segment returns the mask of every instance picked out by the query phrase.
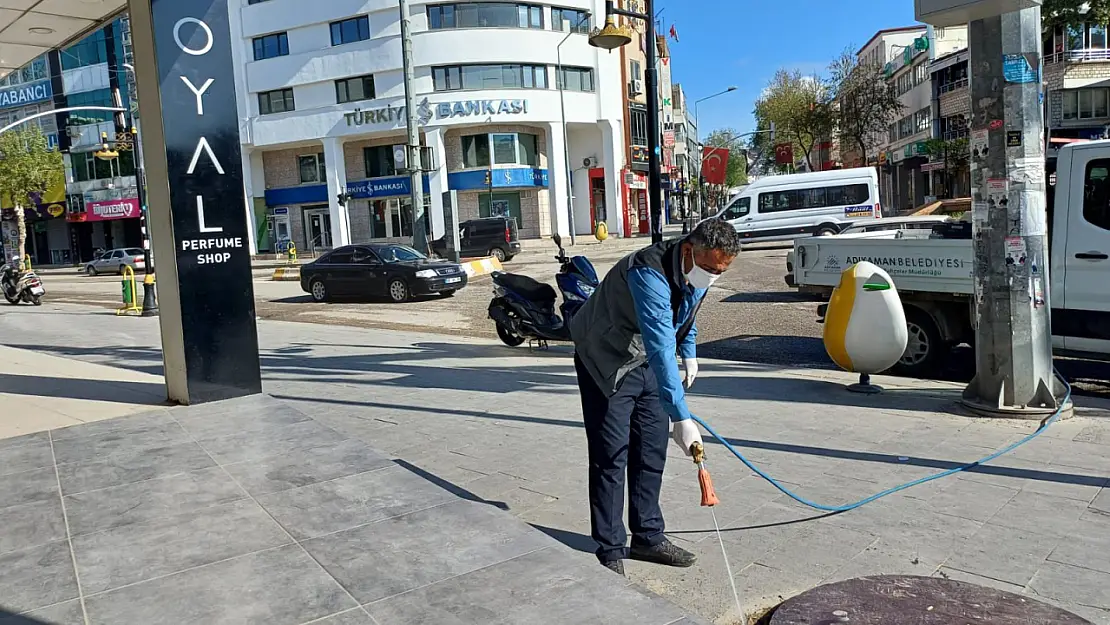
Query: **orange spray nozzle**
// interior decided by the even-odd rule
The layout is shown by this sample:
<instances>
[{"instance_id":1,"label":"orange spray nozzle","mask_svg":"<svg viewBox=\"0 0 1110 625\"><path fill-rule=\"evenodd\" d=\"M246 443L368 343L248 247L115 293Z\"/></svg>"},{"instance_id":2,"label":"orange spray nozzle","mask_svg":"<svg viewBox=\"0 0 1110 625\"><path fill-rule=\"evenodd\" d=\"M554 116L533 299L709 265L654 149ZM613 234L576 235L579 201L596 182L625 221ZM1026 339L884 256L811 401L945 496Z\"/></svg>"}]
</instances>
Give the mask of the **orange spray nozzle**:
<instances>
[{"instance_id":1,"label":"orange spray nozzle","mask_svg":"<svg viewBox=\"0 0 1110 625\"><path fill-rule=\"evenodd\" d=\"M703 466L698 469L698 479L701 492L701 506L714 506L720 503L716 495L709 472Z\"/></svg>"}]
</instances>

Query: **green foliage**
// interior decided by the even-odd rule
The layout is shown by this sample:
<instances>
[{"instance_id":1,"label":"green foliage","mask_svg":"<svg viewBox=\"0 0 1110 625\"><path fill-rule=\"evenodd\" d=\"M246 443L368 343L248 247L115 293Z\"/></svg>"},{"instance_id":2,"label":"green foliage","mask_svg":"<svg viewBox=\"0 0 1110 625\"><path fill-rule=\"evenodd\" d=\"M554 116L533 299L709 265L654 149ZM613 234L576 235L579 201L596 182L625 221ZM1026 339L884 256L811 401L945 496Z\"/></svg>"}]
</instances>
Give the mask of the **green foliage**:
<instances>
[{"instance_id":1,"label":"green foliage","mask_svg":"<svg viewBox=\"0 0 1110 625\"><path fill-rule=\"evenodd\" d=\"M862 157L866 160L870 148L880 143L887 134L890 125L902 115L905 107L901 102L893 84L886 77L882 65L861 63L849 48L829 66L831 90L837 106L836 123L843 149L848 146L859 150Z\"/></svg>"},{"instance_id":2,"label":"green foliage","mask_svg":"<svg viewBox=\"0 0 1110 625\"><path fill-rule=\"evenodd\" d=\"M24 216L24 207L34 205L33 194L43 194L54 183L62 181L64 168L62 154L49 148L46 137L37 125L16 128L0 134L0 195L10 198L14 206L19 236L18 253L20 258L24 257L27 232Z\"/></svg>"},{"instance_id":3,"label":"green foliage","mask_svg":"<svg viewBox=\"0 0 1110 625\"><path fill-rule=\"evenodd\" d=\"M712 131L704 142L706 146L725 148L729 150L729 157L726 176L726 186L731 188L747 184L747 169L746 158L743 152L744 148L741 141L736 138L741 134L732 128L727 128Z\"/></svg>"},{"instance_id":4,"label":"green foliage","mask_svg":"<svg viewBox=\"0 0 1110 625\"><path fill-rule=\"evenodd\" d=\"M1086 22L1106 24L1110 21L1110 0L1044 0L1042 7L1042 17L1045 28Z\"/></svg>"},{"instance_id":5,"label":"green foliage","mask_svg":"<svg viewBox=\"0 0 1110 625\"><path fill-rule=\"evenodd\" d=\"M811 169L816 169L811 159L814 147L818 142L830 138L835 128L835 110L829 86L825 79L815 75L807 77L798 71L789 71L780 69L769 82L761 98L757 101L754 113L758 124L770 128L773 122L775 129L775 143L789 143L793 145L795 152L804 156Z\"/></svg>"}]
</instances>

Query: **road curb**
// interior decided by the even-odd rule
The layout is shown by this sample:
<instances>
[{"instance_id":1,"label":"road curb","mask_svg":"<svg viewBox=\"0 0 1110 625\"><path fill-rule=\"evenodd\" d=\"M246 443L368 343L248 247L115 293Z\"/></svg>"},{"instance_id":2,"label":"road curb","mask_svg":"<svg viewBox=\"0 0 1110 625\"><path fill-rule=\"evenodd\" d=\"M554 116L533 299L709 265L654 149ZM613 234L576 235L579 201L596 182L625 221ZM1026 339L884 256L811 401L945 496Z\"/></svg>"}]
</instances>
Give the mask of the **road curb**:
<instances>
[{"instance_id":1,"label":"road curb","mask_svg":"<svg viewBox=\"0 0 1110 625\"><path fill-rule=\"evenodd\" d=\"M501 263L496 258L490 257L486 257L467 261L460 263L462 268L467 274L469 278L474 278L480 276L487 275L494 272L503 270Z\"/></svg>"},{"instance_id":2,"label":"road curb","mask_svg":"<svg viewBox=\"0 0 1110 625\"><path fill-rule=\"evenodd\" d=\"M274 270L272 277L272 281L300 281L300 267L281 267Z\"/></svg>"}]
</instances>

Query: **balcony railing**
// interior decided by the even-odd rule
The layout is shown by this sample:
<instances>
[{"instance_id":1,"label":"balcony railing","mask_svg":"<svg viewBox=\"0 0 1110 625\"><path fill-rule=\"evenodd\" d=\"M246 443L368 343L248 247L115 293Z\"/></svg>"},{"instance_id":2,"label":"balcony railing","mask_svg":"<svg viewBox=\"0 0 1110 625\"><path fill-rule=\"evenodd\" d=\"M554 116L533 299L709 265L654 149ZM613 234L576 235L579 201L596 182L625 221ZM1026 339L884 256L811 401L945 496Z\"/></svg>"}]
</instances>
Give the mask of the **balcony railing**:
<instances>
[{"instance_id":1,"label":"balcony railing","mask_svg":"<svg viewBox=\"0 0 1110 625\"><path fill-rule=\"evenodd\" d=\"M955 130L942 133L941 138L945 141L950 141L969 137L969 130L965 129L961 130Z\"/></svg>"},{"instance_id":2,"label":"balcony railing","mask_svg":"<svg viewBox=\"0 0 1110 625\"><path fill-rule=\"evenodd\" d=\"M938 90L940 94L948 93L959 89L968 87L969 83L969 79L965 78L949 83L940 85Z\"/></svg>"},{"instance_id":3,"label":"balcony railing","mask_svg":"<svg viewBox=\"0 0 1110 625\"><path fill-rule=\"evenodd\" d=\"M1110 61L1110 49L1080 49L1053 53L1045 56L1044 61L1045 65L1066 62L1081 62L1104 61Z\"/></svg>"}]
</instances>

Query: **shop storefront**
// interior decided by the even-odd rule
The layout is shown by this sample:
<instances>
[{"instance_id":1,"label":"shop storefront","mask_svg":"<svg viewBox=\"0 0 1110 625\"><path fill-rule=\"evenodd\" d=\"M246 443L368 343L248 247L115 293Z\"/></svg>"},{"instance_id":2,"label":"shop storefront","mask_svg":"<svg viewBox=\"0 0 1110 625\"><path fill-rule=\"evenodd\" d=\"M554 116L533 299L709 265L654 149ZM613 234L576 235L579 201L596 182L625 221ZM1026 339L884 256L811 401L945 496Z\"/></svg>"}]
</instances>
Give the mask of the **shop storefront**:
<instances>
[{"instance_id":1,"label":"shop storefront","mask_svg":"<svg viewBox=\"0 0 1110 625\"><path fill-rule=\"evenodd\" d=\"M102 199L88 199L98 196L90 193L83 196L71 196L69 212L65 215L69 226L69 247L72 263L87 262L95 256L96 251L128 247L142 248L143 240L141 226L141 207L136 197L129 197Z\"/></svg>"}]
</instances>

